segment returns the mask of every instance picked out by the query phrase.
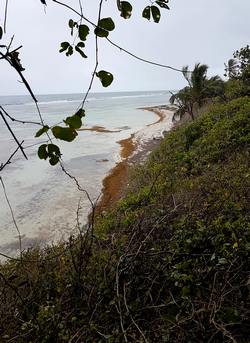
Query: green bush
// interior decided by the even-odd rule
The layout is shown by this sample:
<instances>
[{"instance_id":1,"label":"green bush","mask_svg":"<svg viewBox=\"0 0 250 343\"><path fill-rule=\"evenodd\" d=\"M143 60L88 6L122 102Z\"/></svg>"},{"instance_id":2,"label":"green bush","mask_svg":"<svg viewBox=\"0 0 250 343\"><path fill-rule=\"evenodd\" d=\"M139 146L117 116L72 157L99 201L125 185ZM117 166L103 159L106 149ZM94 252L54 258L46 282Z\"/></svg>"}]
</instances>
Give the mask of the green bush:
<instances>
[{"instance_id":1,"label":"green bush","mask_svg":"<svg viewBox=\"0 0 250 343\"><path fill-rule=\"evenodd\" d=\"M228 100L232 100L237 98L246 96L250 96L250 87L247 85L241 80L235 79L234 79L227 81L225 84L225 98Z\"/></svg>"}]
</instances>

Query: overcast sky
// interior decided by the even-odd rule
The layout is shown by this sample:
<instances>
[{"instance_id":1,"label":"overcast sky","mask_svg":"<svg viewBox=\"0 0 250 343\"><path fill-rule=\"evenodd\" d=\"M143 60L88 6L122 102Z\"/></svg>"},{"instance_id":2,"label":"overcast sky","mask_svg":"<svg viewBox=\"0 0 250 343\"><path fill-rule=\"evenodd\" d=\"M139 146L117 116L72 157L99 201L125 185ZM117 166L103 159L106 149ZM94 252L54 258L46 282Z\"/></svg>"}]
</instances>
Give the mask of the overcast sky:
<instances>
[{"instance_id":1,"label":"overcast sky","mask_svg":"<svg viewBox=\"0 0 250 343\"><path fill-rule=\"evenodd\" d=\"M159 24L149 22L141 17L142 9L151 2L144 0L130 0L134 7L132 19L128 20L121 18L116 8L116 0L106 0L103 7L103 17L112 16L116 24L116 29L110 34L110 38L121 46L141 57L160 63L171 65L180 69L184 64L192 66L198 62L209 64L211 74L218 74L223 75L224 62L232 56L233 51L249 43L250 31L249 15L250 11L250 0L170 0L171 11L162 10L162 18ZM86 60L75 54L69 58L58 52L61 41L71 41L70 31L67 25L69 19L78 20L77 16L66 9L48 0L46 10L39 0L9 0L7 27L8 34L0 42L7 44L9 39L14 33L15 37L13 47L23 45L20 55L23 65L26 69L24 73L36 94L61 93L77 93L86 91L94 65L94 40L90 37L87 42L85 52L90 57ZM114 73L114 82L108 90L113 91L158 90L177 89L185 85L182 75L170 70L152 66L135 60L119 50L109 45L105 39L100 39L100 63L99 70L103 69ZM27 94L24 86L20 83L15 71L10 68L6 62L0 61L0 95ZM85 15L96 22L99 0L82 0ZM3 26L5 1L0 0L0 25ZM63 0L63 1L79 10L79 0ZM103 91L98 78L94 83L92 91Z\"/></svg>"}]
</instances>

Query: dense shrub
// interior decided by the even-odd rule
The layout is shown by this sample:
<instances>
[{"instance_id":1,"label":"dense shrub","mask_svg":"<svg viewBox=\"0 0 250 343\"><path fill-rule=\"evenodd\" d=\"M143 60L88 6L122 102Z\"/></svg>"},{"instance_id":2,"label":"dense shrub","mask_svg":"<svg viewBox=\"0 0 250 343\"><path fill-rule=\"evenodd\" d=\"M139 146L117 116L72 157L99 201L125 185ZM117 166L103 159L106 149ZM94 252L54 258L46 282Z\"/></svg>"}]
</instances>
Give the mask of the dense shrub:
<instances>
[{"instance_id":1,"label":"dense shrub","mask_svg":"<svg viewBox=\"0 0 250 343\"><path fill-rule=\"evenodd\" d=\"M235 80L230 80L225 83L225 98L228 100L232 100L237 98L246 96L250 96L250 87L249 85L245 85L243 81L241 80L237 80L237 79Z\"/></svg>"}]
</instances>

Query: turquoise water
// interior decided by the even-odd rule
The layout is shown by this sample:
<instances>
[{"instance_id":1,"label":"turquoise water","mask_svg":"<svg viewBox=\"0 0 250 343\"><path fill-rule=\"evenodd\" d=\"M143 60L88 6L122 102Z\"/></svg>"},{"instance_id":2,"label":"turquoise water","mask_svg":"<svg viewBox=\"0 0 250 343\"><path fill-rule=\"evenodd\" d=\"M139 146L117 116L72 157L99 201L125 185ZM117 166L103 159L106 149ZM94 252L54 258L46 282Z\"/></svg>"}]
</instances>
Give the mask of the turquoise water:
<instances>
[{"instance_id":1,"label":"turquoise water","mask_svg":"<svg viewBox=\"0 0 250 343\"><path fill-rule=\"evenodd\" d=\"M28 162L24 159L20 152L15 157L12 163L1 172L19 229L22 235L23 247L28 247L41 242L51 242L63 239L75 233L77 206L81 202L80 219L81 225L85 222L90 205L84 193L79 191L72 180L63 173L59 166L51 167L48 162L39 160L37 156L37 146L32 146L44 140L34 138L35 133L39 127L31 124L11 123L13 130L20 141L24 140L25 151L28 157ZM120 130L120 132L110 133L100 133L89 131L81 131L74 142L70 143L55 141L61 149L65 166L70 173L75 176L83 188L87 190L94 201L100 194L104 177L119 159L119 145L117 141L128 137L156 120L156 116L150 112L139 110L139 107L164 104L168 103L169 97L168 91L149 92L96 93L90 94L85 106L86 112L84 123L85 127L102 126L110 130ZM39 105L44 121L50 125L57 123L75 112L81 102L81 94L65 94L61 95L38 95ZM14 253L18 245L17 232L13 224L8 206L2 190L0 190L0 251L7 253ZM9 114L17 119L35 121L39 120L36 110L31 98L27 96L0 97L0 103ZM4 162L15 148L15 144L3 122L0 119L0 163Z\"/></svg>"}]
</instances>

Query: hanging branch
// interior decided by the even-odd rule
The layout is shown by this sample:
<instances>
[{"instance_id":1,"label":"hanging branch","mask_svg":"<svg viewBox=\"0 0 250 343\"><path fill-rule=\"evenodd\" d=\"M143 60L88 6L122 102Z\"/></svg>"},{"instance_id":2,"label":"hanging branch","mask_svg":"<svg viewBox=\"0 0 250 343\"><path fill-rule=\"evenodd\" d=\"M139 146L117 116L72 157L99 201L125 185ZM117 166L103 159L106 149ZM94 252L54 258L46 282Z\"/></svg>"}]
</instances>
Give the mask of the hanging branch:
<instances>
[{"instance_id":1,"label":"hanging branch","mask_svg":"<svg viewBox=\"0 0 250 343\"><path fill-rule=\"evenodd\" d=\"M178 72L183 73L182 69L180 69L167 65L151 61L147 59L140 57L126 49L125 49L118 44L114 42L110 39L106 37L106 40L112 45L121 51L122 51L134 58L141 61L142 62L146 63L160 67L172 70ZM92 25L95 28L99 27L98 26L86 17L82 15L83 14L79 12L72 7L60 1L56 0L51 0L57 4L67 8L79 16L88 23ZM188 71L191 73L192 73L192 71Z\"/></svg>"},{"instance_id":2,"label":"hanging branch","mask_svg":"<svg viewBox=\"0 0 250 343\"><path fill-rule=\"evenodd\" d=\"M82 102L81 108L83 108L84 105L92 87L96 73L98 66L99 62L98 57L98 37L99 36L95 35L95 66L93 72L88 89L86 93ZM101 0L99 6L98 18L98 22L99 22L101 18L101 14L102 8L103 0Z\"/></svg>"},{"instance_id":3,"label":"hanging branch","mask_svg":"<svg viewBox=\"0 0 250 343\"><path fill-rule=\"evenodd\" d=\"M8 6L8 0L6 0L5 7L4 23L4 33L6 33L7 21Z\"/></svg>"},{"instance_id":4,"label":"hanging branch","mask_svg":"<svg viewBox=\"0 0 250 343\"><path fill-rule=\"evenodd\" d=\"M2 57L4 59L14 68L19 75L26 88L34 101L36 103L38 102L29 84L23 75L22 71L24 71L24 69L21 65L18 56L19 53L16 51L22 47L20 47L10 52L8 50L7 53L5 55L0 52L0 54Z\"/></svg>"},{"instance_id":5,"label":"hanging branch","mask_svg":"<svg viewBox=\"0 0 250 343\"><path fill-rule=\"evenodd\" d=\"M26 160L27 159L28 161L28 158L24 151L24 150L21 144L18 140L11 128L6 119L2 111L0 109L0 114L5 124L15 141L22 153Z\"/></svg>"},{"instance_id":6,"label":"hanging branch","mask_svg":"<svg viewBox=\"0 0 250 343\"><path fill-rule=\"evenodd\" d=\"M9 164L10 164L12 159L14 156L18 151L24 142L24 140L20 143L20 147L19 145L16 149L10 156L6 162L1 164L0 167L0 172Z\"/></svg>"},{"instance_id":7,"label":"hanging branch","mask_svg":"<svg viewBox=\"0 0 250 343\"><path fill-rule=\"evenodd\" d=\"M38 101L31 88L28 82L24 76L22 72L25 70L21 64L21 62L19 58L19 54L18 50L23 47L21 46L11 51L9 51L14 37L12 37L9 46L1 46L6 48L7 51L4 55L1 51L0 54L0 59L5 59L10 65L10 66L14 68L20 77L25 86L28 91L34 102L41 122L42 126L44 126L44 122L38 105ZM47 133L48 138L50 139L49 135Z\"/></svg>"},{"instance_id":8,"label":"hanging branch","mask_svg":"<svg viewBox=\"0 0 250 343\"><path fill-rule=\"evenodd\" d=\"M13 222L15 227L18 234L19 243L20 255L20 259L22 262L22 238L21 233L18 227L14 214L14 212L10 203L6 190L2 177L0 175L0 182L1 182L5 197L7 203L11 213L12 219Z\"/></svg>"},{"instance_id":9,"label":"hanging branch","mask_svg":"<svg viewBox=\"0 0 250 343\"><path fill-rule=\"evenodd\" d=\"M11 121L20 123L25 124L32 124L42 126L42 124L38 122L31 121L27 121L19 120L15 118L8 114L4 108L0 105L0 108L4 113Z\"/></svg>"}]
</instances>

